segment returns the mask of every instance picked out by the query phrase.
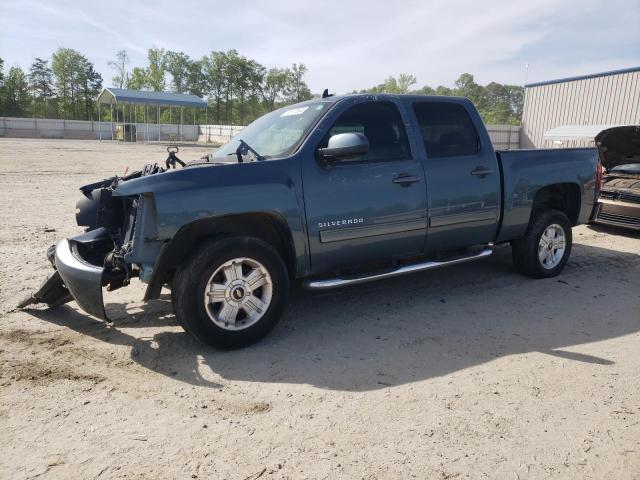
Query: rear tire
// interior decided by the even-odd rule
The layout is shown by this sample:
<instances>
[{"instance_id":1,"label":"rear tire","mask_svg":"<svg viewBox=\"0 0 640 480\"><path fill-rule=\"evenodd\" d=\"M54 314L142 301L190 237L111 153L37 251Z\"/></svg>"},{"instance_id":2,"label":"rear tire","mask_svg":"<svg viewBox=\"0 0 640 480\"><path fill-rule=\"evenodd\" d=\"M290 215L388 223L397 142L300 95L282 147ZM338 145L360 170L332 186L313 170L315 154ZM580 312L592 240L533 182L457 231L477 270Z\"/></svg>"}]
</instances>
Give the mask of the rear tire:
<instances>
[{"instance_id":1,"label":"rear tire","mask_svg":"<svg viewBox=\"0 0 640 480\"><path fill-rule=\"evenodd\" d=\"M261 240L251 237L231 236L205 242L179 267L173 279L171 294L174 311L180 324L198 340L208 345L223 349L233 349L245 347L264 337L277 323L286 307L289 290L289 280L286 266L278 253L272 246Z\"/></svg>"},{"instance_id":2,"label":"rear tire","mask_svg":"<svg viewBox=\"0 0 640 480\"><path fill-rule=\"evenodd\" d=\"M547 278L556 276L562 271L569 258L572 245L572 234L570 222L564 213L553 209L545 209L534 212L526 233L524 237L512 242L512 259L517 270L524 274L534 278Z\"/></svg>"}]
</instances>

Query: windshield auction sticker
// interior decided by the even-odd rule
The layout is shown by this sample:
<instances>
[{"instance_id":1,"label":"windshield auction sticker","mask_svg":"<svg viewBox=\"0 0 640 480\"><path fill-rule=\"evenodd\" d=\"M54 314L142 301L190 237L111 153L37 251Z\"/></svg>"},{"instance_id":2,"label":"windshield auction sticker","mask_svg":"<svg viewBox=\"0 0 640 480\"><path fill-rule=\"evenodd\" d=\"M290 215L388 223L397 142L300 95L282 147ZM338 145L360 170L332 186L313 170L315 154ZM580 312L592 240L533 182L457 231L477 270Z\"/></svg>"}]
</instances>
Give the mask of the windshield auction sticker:
<instances>
[{"instance_id":1,"label":"windshield auction sticker","mask_svg":"<svg viewBox=\"0 0 640 480\"><path fill-rule=\"evenodd\" d=\"M300 115L305 112L308 108L309 107L302 107L298 108L292 109L286 111L280 115L282 117L287 116Z\"/></svg>"}]
</instances>

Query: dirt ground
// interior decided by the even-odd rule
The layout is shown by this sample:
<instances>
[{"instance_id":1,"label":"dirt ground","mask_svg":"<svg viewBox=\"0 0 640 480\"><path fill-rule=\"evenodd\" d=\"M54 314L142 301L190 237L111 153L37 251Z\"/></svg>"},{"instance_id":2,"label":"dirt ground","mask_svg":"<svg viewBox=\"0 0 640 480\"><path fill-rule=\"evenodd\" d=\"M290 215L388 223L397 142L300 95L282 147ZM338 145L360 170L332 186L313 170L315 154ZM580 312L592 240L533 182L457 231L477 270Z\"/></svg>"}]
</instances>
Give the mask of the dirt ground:
<instances>
[{"instance_id":1,"label":"dirt ground","mask_svg":"<svg viewBox=\"0 0 640 480\"><path fill-rule=\"evenodd\" d=\"M74 220L77 186L167 157L162 145L123 145L85 141L1 139L0 144L0 453L0 478L116 478L139 479L228 478L233 479L304 478L427 479L489 478L640 479L640 236L622 231L581 226L574 230L574 252L563 274L556 279L532 280L514 273L508 247L498 248L494 256L479 262L319 295L297 289L285 318L265 341L242 351L218 352L196 343L175 323L168 297L143 305L141 284L104 295L113 325L90 318L71 303L57 309L14 310L17 301L38 286L50 270L43 253L59 238L81 232ZM208 151L204 147L183 148L178 156L188 161Z\"/></svg>"}]
</instances>

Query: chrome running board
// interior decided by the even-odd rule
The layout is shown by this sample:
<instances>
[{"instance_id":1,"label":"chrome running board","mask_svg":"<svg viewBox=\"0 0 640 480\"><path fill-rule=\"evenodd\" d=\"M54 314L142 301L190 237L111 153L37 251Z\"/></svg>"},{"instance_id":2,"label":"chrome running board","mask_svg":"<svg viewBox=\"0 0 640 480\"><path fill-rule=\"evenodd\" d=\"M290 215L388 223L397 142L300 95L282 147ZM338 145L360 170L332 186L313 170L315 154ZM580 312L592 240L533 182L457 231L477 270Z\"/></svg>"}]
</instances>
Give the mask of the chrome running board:
<instances>
[{"instance_id":1,"label":"chrome running board","mask_svg":"<svg viewBox=\"0 0 640 480\"><path fill-rule=\"evenodd\" d=\"M490 256L493 251L489 248L485 248L479 253L465 257L461 257L446 261L430 261L407 265L398 268L394 270L366 276L350 278L338 278L322 280L309 280L304 282L303 285L306 289L315 290L322 290L369 282L373 281L397 276L405 274L418 272L463 263Z\"/></svg>"}]
</instances>

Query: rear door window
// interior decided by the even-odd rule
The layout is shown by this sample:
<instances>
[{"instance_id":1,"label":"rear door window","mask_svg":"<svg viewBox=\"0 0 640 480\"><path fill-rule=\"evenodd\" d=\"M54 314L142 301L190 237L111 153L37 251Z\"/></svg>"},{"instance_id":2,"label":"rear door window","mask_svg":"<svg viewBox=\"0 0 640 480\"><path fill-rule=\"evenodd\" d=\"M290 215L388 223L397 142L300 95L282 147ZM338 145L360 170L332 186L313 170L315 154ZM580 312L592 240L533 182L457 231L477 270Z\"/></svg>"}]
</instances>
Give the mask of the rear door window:
<instances>
[{"instance_id":1,"label":"rear door window","mask_svg":"<svg viewBox=\"0 0 640 480\"><path fill-rule=\"evenodd\" d=\"M465 108L458 104L447 102L431 101L433 102L417 102L413 104L413 109L416 115L428 156L433 158L446 157L468 156L477 154L480 150L479 135Z\"/></svg>"}]
</instances>

